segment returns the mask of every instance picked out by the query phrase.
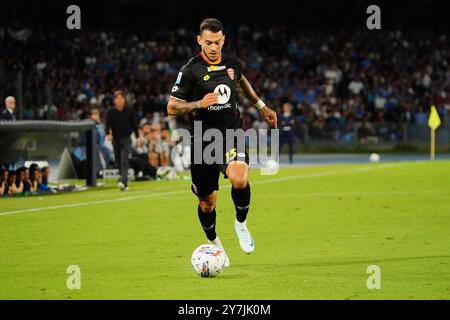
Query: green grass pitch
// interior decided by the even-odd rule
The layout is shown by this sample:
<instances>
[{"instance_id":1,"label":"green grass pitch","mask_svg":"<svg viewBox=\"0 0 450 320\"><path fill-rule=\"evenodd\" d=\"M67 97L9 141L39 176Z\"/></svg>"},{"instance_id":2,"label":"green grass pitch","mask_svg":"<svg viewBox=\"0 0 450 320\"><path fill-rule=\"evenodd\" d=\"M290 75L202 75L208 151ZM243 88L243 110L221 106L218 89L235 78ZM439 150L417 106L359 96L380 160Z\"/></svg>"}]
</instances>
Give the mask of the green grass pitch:
<instances>
[{"instance_id":1,"label":"green grass pitch","mask_svg":"<svg viewBox=\"0 0 450 320\"><path fill-rule=\"evenodd\" d=\"M251 169L252 201L248 224L256 243L256 252L248 256L241 251L233 229L234 215L228 180L222 179L218 200L218 232L230 258L231 266L216 278L200 278L191 270L190 257L195 248L206 241L197 218L196 199L189 189L190 181L183 180L167 182L162 181L131 183L131 191L123 193L111 185L94 190L63 195L24 198L0 199L0 299L450 299L450 161L391 163L284 168L275 176L261 176L258 169ZM81 290L69 290L66 286L68 265L79 265L81 272ZM366 284L369 275L366 268L375 264L381 269L381 288L369 290Z\"/></svg>"}]
</instances>

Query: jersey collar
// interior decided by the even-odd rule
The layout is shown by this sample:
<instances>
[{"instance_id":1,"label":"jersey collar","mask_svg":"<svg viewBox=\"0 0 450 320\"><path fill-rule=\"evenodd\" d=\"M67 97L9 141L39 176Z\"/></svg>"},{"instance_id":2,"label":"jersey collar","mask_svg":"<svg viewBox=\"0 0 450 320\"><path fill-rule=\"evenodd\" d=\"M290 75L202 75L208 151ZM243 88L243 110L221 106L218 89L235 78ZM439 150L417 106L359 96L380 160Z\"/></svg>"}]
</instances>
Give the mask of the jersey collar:
<instances>
[{"instance_id":1,"label":"jersey collar","mask_svg":"<svg viewBox=\"0 0 450 320\"><path fill-rule=\"evenodd\" d=\"M222 62L223 58L223 53L221 53L220 59L216 62L212 62L202 53L204 52L200 52L200 55L203 60L207 63L211 65L216 65Z\"/></svg>"}]
</instances>

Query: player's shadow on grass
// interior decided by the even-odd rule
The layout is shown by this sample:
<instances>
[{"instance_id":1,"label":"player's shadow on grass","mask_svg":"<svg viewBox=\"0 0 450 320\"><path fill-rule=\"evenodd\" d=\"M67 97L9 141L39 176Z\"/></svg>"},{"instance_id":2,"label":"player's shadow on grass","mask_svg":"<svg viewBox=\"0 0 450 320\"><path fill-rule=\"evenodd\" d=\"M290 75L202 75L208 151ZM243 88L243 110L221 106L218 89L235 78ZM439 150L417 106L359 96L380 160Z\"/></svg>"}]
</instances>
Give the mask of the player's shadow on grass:
<instances>
[{"instance_id":1,"label":"player's shadow on grass","mask_svg":"<svg viewBox=\"0 0 450 320\"><path fill-rule=\"evenodd\" d=\"M415 260L438 259L450 259L450 255L432 255L428 256L406 257L398 257L378 259L356 260L330 261L305 262L303 263L291 263L279 265L275 266L279 269L281 268L304 267L316 267L339 266L362 264L370 264L386 262L411 261ZM252 269L256 266L252 266L235 264L230 267L236 270L241 270L241 272L237 271L239 273L228 274L226 269L220 274L218 278L225 280L244 279L248 279L248 272L245 271ZM258 266L269 267L274 267L275 264L258 264ZM187 277L190 279L192 277Z\"/></svg>"},{"instance_id":2,"label":"player's shadow on grass","mask_svg":"<svg viewBox=\"0 0 450 320\"><path fill-rule=\"evenodd\" d=\"M248 279L248 274L227 274L226 272L222 272L217 279L230 280L244 279Z\"/></svg>"}]
</instances>

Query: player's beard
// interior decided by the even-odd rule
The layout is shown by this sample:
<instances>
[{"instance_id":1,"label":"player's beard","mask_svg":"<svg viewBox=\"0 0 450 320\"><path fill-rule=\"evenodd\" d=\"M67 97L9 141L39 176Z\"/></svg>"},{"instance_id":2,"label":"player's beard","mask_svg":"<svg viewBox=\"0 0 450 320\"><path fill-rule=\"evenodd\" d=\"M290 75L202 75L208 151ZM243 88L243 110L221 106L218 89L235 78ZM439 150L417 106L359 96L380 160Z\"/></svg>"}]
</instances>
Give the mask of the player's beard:
<instances>
[{"instance_id":1,"label":"player's beard","mask_svg":"<svg viewBox=\"0 0 450 320\"><path fill-rule=\"evenodd\" d=\"M221 52L218 52L215 59L212 59L203 49L203 54L207 57L210 62L218 62L216 61L220 60L221 56Z\"/></svg>"}]
</instances>

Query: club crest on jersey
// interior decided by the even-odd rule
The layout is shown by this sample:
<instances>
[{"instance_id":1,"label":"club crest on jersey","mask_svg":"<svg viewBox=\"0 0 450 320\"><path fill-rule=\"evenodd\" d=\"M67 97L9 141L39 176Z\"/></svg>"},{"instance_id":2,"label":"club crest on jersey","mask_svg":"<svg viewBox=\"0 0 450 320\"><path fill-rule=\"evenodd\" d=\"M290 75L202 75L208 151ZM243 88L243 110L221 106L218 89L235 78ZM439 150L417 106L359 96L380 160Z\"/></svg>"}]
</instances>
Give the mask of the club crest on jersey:
<instances>
[{"instance_id":1,"label":"club crest on jersey","mask_svg":"<svg viewBox=\"0 0 450 320\"><path fill-rule=\"evenodd\" d=\"M234 70L233 68L229 68L228 67L227 72L231 80L234 80Z\"/></svg>"},{"instance_id":2,"label":"club crest on jersey","mask_svg":"<svg viewBox=\"0 0 450 320\"><path fill-rule=\"evenodd\" d=\"M203 78L204 81L208 81L210 78L210 76L209 75L205 75Z\"/></svg>"}]
</instances>

